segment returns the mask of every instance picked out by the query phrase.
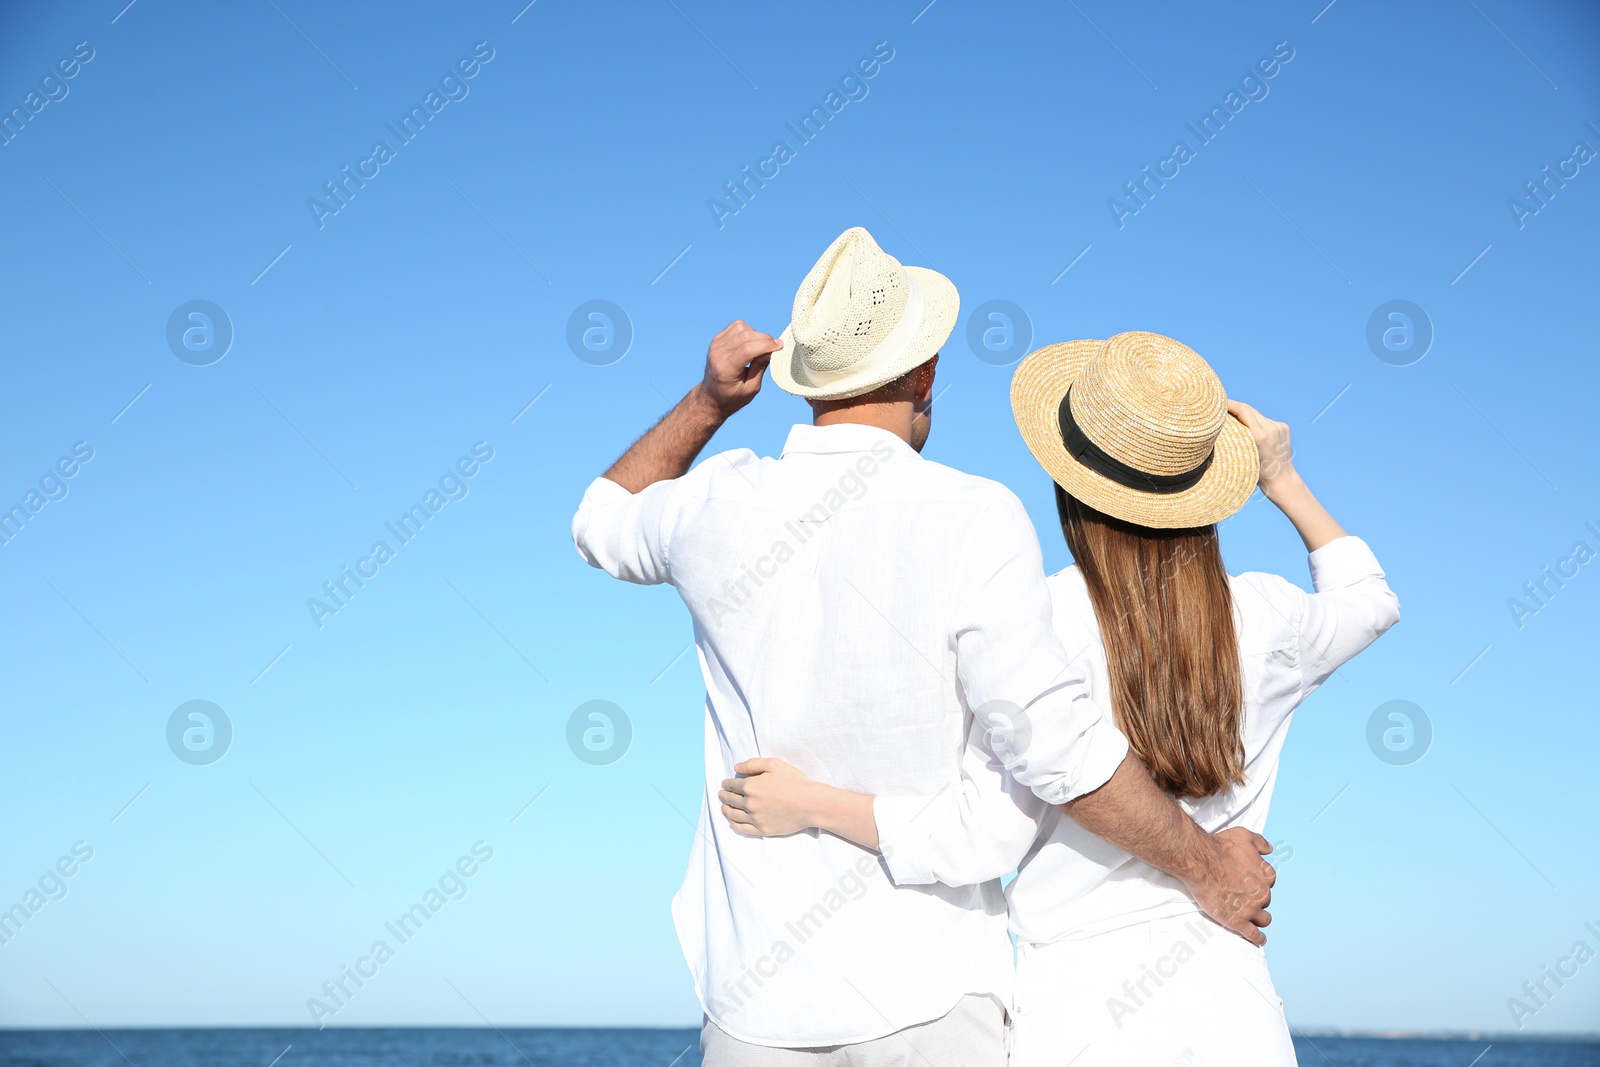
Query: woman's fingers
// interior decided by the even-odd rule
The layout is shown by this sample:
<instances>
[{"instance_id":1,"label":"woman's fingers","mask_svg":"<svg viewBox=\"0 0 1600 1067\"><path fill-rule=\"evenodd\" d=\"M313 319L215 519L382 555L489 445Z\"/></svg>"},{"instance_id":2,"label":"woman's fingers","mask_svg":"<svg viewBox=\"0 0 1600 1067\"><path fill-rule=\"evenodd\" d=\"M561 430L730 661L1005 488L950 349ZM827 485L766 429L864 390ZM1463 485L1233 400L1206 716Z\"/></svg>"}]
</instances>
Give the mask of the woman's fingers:
<instances>
[{"instance_id":1,"label":"woman's fingers","mask_svg":"<svg viewBox=\"0 0 1600 1067\"><path fill-rule=\"evenodd\" d=\"M1263 485L1289 467L1292 462L1292 450L1289 425L1268 418L1248 404L1241 401L1229 400L1227 411L1247 427L1257 447Z\"/></svg>"},{"instance_id":2,"label":"woman's fingers","mask_svg":"<svg viewBox=\"0 0 1600 1067\"><path fill-rule=\"evenodd\" d=\"M1229 400L1227 406L1228 412L1245 424L1258 440L1280 434L1287 435L1289 428L1287 424L1268 418L1252 406L1241 401Z\"/></svg>"},{"instance_id":3,"label":"woman's fingers","mask_svg":"<svg viewBox=\"0 0 1600 1067\"><path fill-rule=\"evenodd\" d=\"M739 832L759 836L759 832L748 814L723 804L722 811L725 818L733 829Z\"/></svg>"},{"instance_id":4,"label":"woman's fingers","mask_svg":"<svg viewBox=\"0 0 1600 1067\"><path fill-rule=\"evenodd\" d=\"M1286 430L1287 426L1265 416L1251 405L1237 400L1228 400L1227 411L1250 429L1253 435L1259 439L1275 431Z\"/></svg>"},{"instance_id":5,"label":"woman's fingers","mask_svg":"<svg viewBox=\"0 0 1600 1067\"><path fill-rule=\"evenodd\" d=\"M1270 441L1274 425L1252 406L1239 401L1230 401L1228 403L1228 411L1248 429L1259 450Z\"/></svg>"}]
</instances>

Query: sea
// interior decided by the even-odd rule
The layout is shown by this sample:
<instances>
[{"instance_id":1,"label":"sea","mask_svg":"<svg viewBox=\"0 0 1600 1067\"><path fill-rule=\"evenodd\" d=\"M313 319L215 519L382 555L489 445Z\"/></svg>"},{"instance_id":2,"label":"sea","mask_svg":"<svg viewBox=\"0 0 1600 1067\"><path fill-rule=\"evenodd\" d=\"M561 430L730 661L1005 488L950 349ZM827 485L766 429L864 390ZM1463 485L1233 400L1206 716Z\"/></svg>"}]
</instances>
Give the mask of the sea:
<instances>
[{"instance_id":1,"label":"sea","mask_svg":"<svg viewBox=\"0 0 1600 1067\"><path fill-rule=\"evenodd\" d=\"M322 1031L283 1029L0 1030L0 1067L427 1067L701 1067L697 1029L660 1029L330 1028ZM1487 1036L1480 1039L1365 1037L1312 1035L1295 1038L1299 1062L1306 1067L1600 1067L1600 1037L1587 1040L1551 1040Z\"/></svg>"}]
</instances>

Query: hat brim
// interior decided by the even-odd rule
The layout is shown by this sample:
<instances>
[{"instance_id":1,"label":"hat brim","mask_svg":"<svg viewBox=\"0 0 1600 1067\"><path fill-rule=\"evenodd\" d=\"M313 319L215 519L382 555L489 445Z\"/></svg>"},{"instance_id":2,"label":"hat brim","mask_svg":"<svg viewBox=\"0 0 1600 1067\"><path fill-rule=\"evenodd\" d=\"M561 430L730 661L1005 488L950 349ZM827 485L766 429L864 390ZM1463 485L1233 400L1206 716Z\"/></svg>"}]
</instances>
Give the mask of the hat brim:
<instances>
[{"instance_id":1,"label":"hat brim","mask_svg":"<svg viewBox=\"0 0 1600 1067\"><path fill-rule=\"evenodd\" d=\"M924 310L921 326L910 345L900 357L824 385L812 385L795 347L792 322L780 336L784 346L774 354L769 369L774 383L786 392L808 399L847 399L865 394L895 379L937 355L952 333L959 317L959 295L953 283L943 275L926 268L904 267L912 281L922 290Z\"/></svg>"},{"instance_id":2,"label":"hat brim","mask_svg":"<svg viewBox=\"0 0 1600 1067\"><path fill-rule=\"evenodd\" d=\"M1195 486L1175 493L1158 493L1127 487L1083 465L1068 450L1061 435L1059 406L1068 389L1104 341L1081 340L1044 346L1027 356L1018 366L1011 383L1011 401L1015 422L1032 455L1059 486L1090 507L1120 520L1156 529L1194 528L1217 523L1237 512L1252 495L1260 475L1257 448L1248 428L1229 414L1215 445L1212 462Z\"/></svg>"}]
</instances>

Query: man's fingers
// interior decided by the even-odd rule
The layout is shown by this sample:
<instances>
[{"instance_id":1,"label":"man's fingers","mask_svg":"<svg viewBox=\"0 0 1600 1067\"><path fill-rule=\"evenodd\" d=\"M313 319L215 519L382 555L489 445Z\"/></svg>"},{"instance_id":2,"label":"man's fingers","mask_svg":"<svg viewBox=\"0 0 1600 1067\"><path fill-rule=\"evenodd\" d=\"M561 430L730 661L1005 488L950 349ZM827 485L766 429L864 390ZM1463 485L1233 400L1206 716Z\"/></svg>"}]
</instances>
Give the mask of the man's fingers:
<instances>
[{"instance_id":1,"label":"man's fingers","mask_svg":"<svg viewBox=\"0 0 1600 1067\"><path fill-rule=\"evenodd\" d=\"M774 340L768 334L756 330L741 320L736 320L714 336L713 348L735 349L745 344Z\"/></svg>"},{"instance_id":2,"label":"man's fingers","mask_svg":"<svg viewBox=\"0 0 1600 1067\"><path fill-rule=\"evenodd\" d=\"M725 327L714 336L714 342L727 341L733 341L751 329L743 322L737 320Z\"/></svg>"},{"instance_id":3,"label":"man's fingers","mask_svg":"<svg viewBox=\"0 0 1600 1067\"><path fill-rule=\"evenodd\" d=\"M1215 836L1219 839L1225 839L1229 840L1241 838L1248 842L1259 855L1267 855L1273 851L1273 847L1269 841L1261 835L1242 827L1232 827L1218 832Z\"/></svg>"},{"instance_id":4,"label":"man's fingers","mask_svg":"<svg viewBox=\"0 0 1600 1067\"><path fill-rule=\"evenodd\" d=\"M1221 924L1233 933L1259 947L1265 944L1267 938L1255 921L1256 916L1238 915Z\"/></svg>"},{"instance_id":5,"label":"man's fingers","mask_svg":"<svg viewBox=\"0 0 1600 1067\"><path fill-rule=\"evenodd\" d=\"M772 358L771 354L762 354L752 359L744 372L745 381L756 381L760 379L770 363Z\"/></svg>"},{"instance_id":6,"label":"man's fingers","mask_svg":"<svg viewBox=\"0 0 1600 1067\"><path fill-rule=\"evenodd\" d=\"M722 334L718 335L717 340L723 343L726 348L733 348L771 336L766 333L741 324L736 326L731 326Z\"/></svg>"},{"instance_id":7,"label":"man's fingers","mask_svg":"<svg viewBox=\"0 0 1600 1067\"><path fill-rule=\"evenodd\" d=\"M728 779L722 781L721 785L722 791L744 795L744 779Z\"/></svg>"},{"instance_id":8,"label":"man's fingers","mask_svg":"<svg viewBox=\"0 0 1600 1067\"><path fill-rule=\"evenodd\" d=\"M722 812L727 820L735 825L748 824L753 824L753 819L747 812L724 803L722 807Z\"/></svg>"},{"instance_id":9,"label":"man's fingers","mask_svg":"<svg viewBox=\"0 0 1600 1067\"><path fill-rule=\"evenodd\" d=\"M718 795L719 799L725 809L731 808L742 811L747 811L748 801L743 795L726 790L721 790Z\"/></svg>"},{"instance_id":10,"label":"man's fingers","mask_svg":"<svg viewBox=\"0 0 1600 1067\"><path fill-rule=\"evenodd\" d=\"M1229 855L1229 862L1232 872L1224 885L1221 899L1215 902L1215 910L1207 910L1219 922L1238 935L1259 946L1267 941L1261 930L1272 922L1269 910L1277 871L1264 857L1272 852L1272 845L1261 835L1239 826L1217 833L1216 839Z\"/></svg>"},{"instance_id":11,"label":"man's fingers","mask_svg":"<svg viewBox=\"0 0 1600 1067\"><path fill-rule=\"evenodd\" d=\"M740 340L734 351L736 358L742 363L750 363L760 356L774 352L782 347L782 341L769 335L758 333Z\"/></svg>"},{"instance_id":12,"label":"man's fingers","mask_svg":"<svg viewBox=\"0 0 1600 1067\"><path fill-rule=\"evenodd\" d=\"M740 773L748 777L757 775L775 770L781 761L771 758L758 757L740 762L736 768Z\"/></svg>"}]
</instances>

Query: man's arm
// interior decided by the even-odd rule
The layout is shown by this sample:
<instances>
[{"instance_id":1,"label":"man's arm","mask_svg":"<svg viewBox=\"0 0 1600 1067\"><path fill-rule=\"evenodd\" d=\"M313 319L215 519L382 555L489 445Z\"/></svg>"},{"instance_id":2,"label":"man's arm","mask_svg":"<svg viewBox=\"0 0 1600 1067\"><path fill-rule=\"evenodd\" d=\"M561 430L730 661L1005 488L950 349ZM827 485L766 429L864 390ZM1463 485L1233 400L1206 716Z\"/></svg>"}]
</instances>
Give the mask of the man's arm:
<instances>
[{"instance_id":1,"label":"man's arm","mask_svg":"<svg viewBox=\"0 0 1600 1067\"><path fill-rule=\"evenodd\" d=\"M704 378L651 429L635 442L603 475L634 494L657 482L681 477L724 422L756 396L772 353L782 347L782 342L737 320L715 336L708 351Z\"/></svg>"},{"instance_id":2,"label":"man's arm","mask_svg":"<svg viewBox=\"0 0 1600 1067\"><path fill-rule=\"evenodd\" d=\"M1091 831L1179 879L1211 918L1251 941L1262 944L1271 873L1261 856L1265 841L1236 830L1221 838L1206 834L1153 783L1110 718L1090 697L1084 673L1070 662L1056 634L1037 538L1021 502L1008 492L975 518L959 565L972 583L958 610L957 673L968 704L990 735L991 748L1013 777L1047 803L1056 804Z\"/></svg>"},{"instance_id":3,"label":"man's arm","mask_svg":"<svg viewBox=\"0 0 1600 1067\"><path fill-rule=\"evenodd\" d=\"M816 782L782 760L756 757L735 766L740 778L725 780L719 793L723 814L735 831L746 836L782 836L816 826L871 850L882 850L897 884L976 884L1013 870L1027 850L1037 825L1020 803L1008 818L984 797L943 797L876 798ZM1156 787L1138 758L1129 756L1103 786L1060 807L1089 831L1179 879L1208 916L1257 944L1266 941L1259 928L1271 923L1266 907L1277 872L1260 856L1272 850L1264 838L1238 827L1215 836L1205 833ZM953 820L962 832L946 836L957 848L930 848L928 841L911 841L915 836L929 837L926 820ZM915 859L896 861L883 834L885 826L911 850ZM969 752L978 751L982 740L969 743Z\"/></svg>"},{"instance_id":4,"label":"man's arm","mask_svg":"<svg viewBox=\"0 0 1600 1067\"><path fill-rule=\"evenodd\" d=\"M1268 907L1277 871L1261 857L1272 850L1265 838L1239 827L1214 835L1206 833L1169 797L1158 788L1139 759L1130 753L1106 784L1061 806L1063 811L1093 833L1181 881L1205 913L1224 926L1260 946L1266 939L1259 929L1271 923Z\"/></svg>"}]
</instances>

